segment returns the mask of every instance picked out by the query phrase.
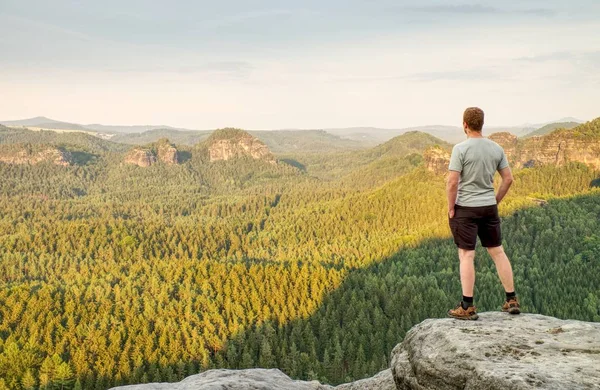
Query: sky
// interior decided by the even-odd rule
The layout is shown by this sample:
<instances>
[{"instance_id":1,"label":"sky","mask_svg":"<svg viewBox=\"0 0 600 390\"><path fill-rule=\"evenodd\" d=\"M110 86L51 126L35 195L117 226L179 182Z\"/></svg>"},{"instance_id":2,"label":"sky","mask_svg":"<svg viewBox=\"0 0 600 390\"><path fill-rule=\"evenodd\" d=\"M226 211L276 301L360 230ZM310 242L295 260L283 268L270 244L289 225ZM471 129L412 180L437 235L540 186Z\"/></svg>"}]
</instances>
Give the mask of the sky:
<instances>
[{"instance_id":1,"label":"sky","mask_svg":"<svg viewBox=\"0 0 600 390\"><path fill-rule=\"evenodd\" d=\"M11 120L39 116L83 124L163 124L194 129L211 129L230 126L247 129L324 128L371 126L393 128L438 124L461 126L463 108L476 105L484 109L488 125L514 125L545 122L568 116L588 120L600 116L600 0L507 0L503 1L399 0L173 0L165 1L119 0L89 1L45 0L0 0L0 120Z\"/></svg>"}]
</instances>

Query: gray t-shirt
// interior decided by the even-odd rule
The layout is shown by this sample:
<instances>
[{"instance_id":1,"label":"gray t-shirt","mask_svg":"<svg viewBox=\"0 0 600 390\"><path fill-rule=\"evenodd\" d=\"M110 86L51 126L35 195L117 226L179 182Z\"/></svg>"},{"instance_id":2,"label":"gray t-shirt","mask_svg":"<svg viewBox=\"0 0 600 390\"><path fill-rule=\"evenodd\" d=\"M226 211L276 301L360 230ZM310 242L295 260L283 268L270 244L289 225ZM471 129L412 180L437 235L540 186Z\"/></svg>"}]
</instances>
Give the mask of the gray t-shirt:
<instances>
[{"instance_id":1,"label":"gray t-shirt","mask_svg":"<svg viewBox=\"0 0 600 390\"><path fill-rule=\"evenodd\" d=\"M505 168L509 166L506 156L502 147L493 141L487 138L468 138L468 139L454 146L451 157L449 166L449 170L460 172L460 178L458 188L458 195L456 203L461 206L472 207L495 205L496 201L493 183L494 175L497 171Z\"/></svg>"}]
</instances>

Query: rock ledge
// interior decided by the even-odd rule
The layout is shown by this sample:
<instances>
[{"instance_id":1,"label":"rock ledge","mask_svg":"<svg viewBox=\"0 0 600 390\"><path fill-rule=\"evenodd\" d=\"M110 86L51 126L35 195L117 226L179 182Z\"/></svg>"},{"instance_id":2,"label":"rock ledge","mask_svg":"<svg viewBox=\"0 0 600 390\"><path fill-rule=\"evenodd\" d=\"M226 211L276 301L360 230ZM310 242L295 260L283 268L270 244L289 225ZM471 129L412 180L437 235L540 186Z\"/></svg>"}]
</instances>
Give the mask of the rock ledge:
<instances>
[{"instance_id":1,"label":"rock ledge","mask_svg":"<svg viewBox=\"0 0 600 390\"><path fill-rule=\"evenodd\" d=\"M514 316L499 312L480 313L479 321L463 321L452 319L429 319L414 327L407 333L405 340L394 348L391 355L392 360L391 369L383 371L373 377L335 387L316 382L294 381L277 369L213 370L191 376L178 383L148 384L119 387L120 390L213 390L236 389L263 390L474 390L523 390L536 389L577 390L600 389L600 323L591 323L530 314Z\"/></svg>"},{"instance_id":2,"label":"rock ledge","mask_svg":"<svg viewBox=\"0 0 600 390\"><path fill-rule=\"evenodd\" d=\"M499 312L481 313L479 321L462 321L451 319L429 319L412 328L407 334L405 340L392 351L392 370L397 388L401 390L450 389L480 390L529 389L600 389L600 323L590 323L571 320L561 320L551 317L529 314L514 316Z\"/></svg>"}]
</instances>

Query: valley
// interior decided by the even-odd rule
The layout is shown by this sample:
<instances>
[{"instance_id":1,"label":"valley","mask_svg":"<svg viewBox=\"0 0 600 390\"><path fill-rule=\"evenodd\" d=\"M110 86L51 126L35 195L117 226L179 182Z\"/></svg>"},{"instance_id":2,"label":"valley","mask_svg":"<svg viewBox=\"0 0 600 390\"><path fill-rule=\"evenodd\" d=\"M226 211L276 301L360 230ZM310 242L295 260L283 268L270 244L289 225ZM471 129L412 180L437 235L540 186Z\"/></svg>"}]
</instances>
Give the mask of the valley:
<instances>
[{"instance_id":1,"label":"valley","mask_svg":"<svg viewBox=\"0 0 600 390\"><path fill-rule=\"evenodd\" d=\"M240 129L222 129L180 142L163 132L141 134L140 142L122 143L79 132L34 131L0 126L0 377L8 389L47 388L105 389L122 384L174 381L210 368L277 367L292 378L338 384L370 376L390 366L389 353L412 326L427 318L441 317L459 298L458 265L445 214L445 166L452 144L423 132L406 132L377 145L357 147L353 142L324 147L337 136L318 133L296 149L291 132L282 142L274 132L270 142ZM509 135L493 135L506 149L515 168L515 185L501 206L507 251L515 265L515 277L525 311L566 318L600 322L599 260L600 198L597 142L600 138L600 118L578 126L523 140ZM478 247L478 308L496 311L503 298L492 263ZM559 158L548 158L561 144Z\"/></svg>"}]
</instances>

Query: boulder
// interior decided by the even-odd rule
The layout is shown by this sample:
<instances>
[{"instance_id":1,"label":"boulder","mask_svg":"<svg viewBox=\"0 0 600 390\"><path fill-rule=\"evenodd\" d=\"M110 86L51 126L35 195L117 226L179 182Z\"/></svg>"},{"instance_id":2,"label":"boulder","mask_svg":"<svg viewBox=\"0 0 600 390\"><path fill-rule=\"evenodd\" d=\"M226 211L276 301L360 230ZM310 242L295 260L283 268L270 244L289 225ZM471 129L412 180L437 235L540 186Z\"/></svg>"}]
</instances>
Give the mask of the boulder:
<instances>
[{"instance_id":1,"label":"boulder","mask_svg":"<svg viewBox=\"0 0 600 390\"><path fill-rule=\"evenodd\" d=\"M408 332L403 342L395 347L392 353L392 372L398 390L442 390L459 389L472 390L579 389L600 389L600 323L590 323L571 320L561 320L541 315L525 314L514 316L499 312L481 313L479 321L463 321L452 319L429 319L414 327Z\"/></svg>"},{"instance_id":2,"label":"boulder","mask_svg":"<svg viewBox=\"0 0 600 390\"><path fill-rule=\"evenodd\" d=\"M396 390L396 386L394 380L391 369L388 369L381 372L370 378L359 380L351 383L339 385L333 389L337 390Z\"/></svg>"},{"instance_id":3,"label":"boulder","mask_svg":"<svg viewBox=\"0 0 600 390\"><path fill-rule=\"evenodd\" d=\"M278 369L252 369L236 370L214 369L199 374L190 376L177 383L155 383L124 386L114 389L125 390L220 390L233 389L256 390L328 390L333 389L331 386L323 385L316 381L309 382L292 380Z\"/></svg>"}]
</instances>

